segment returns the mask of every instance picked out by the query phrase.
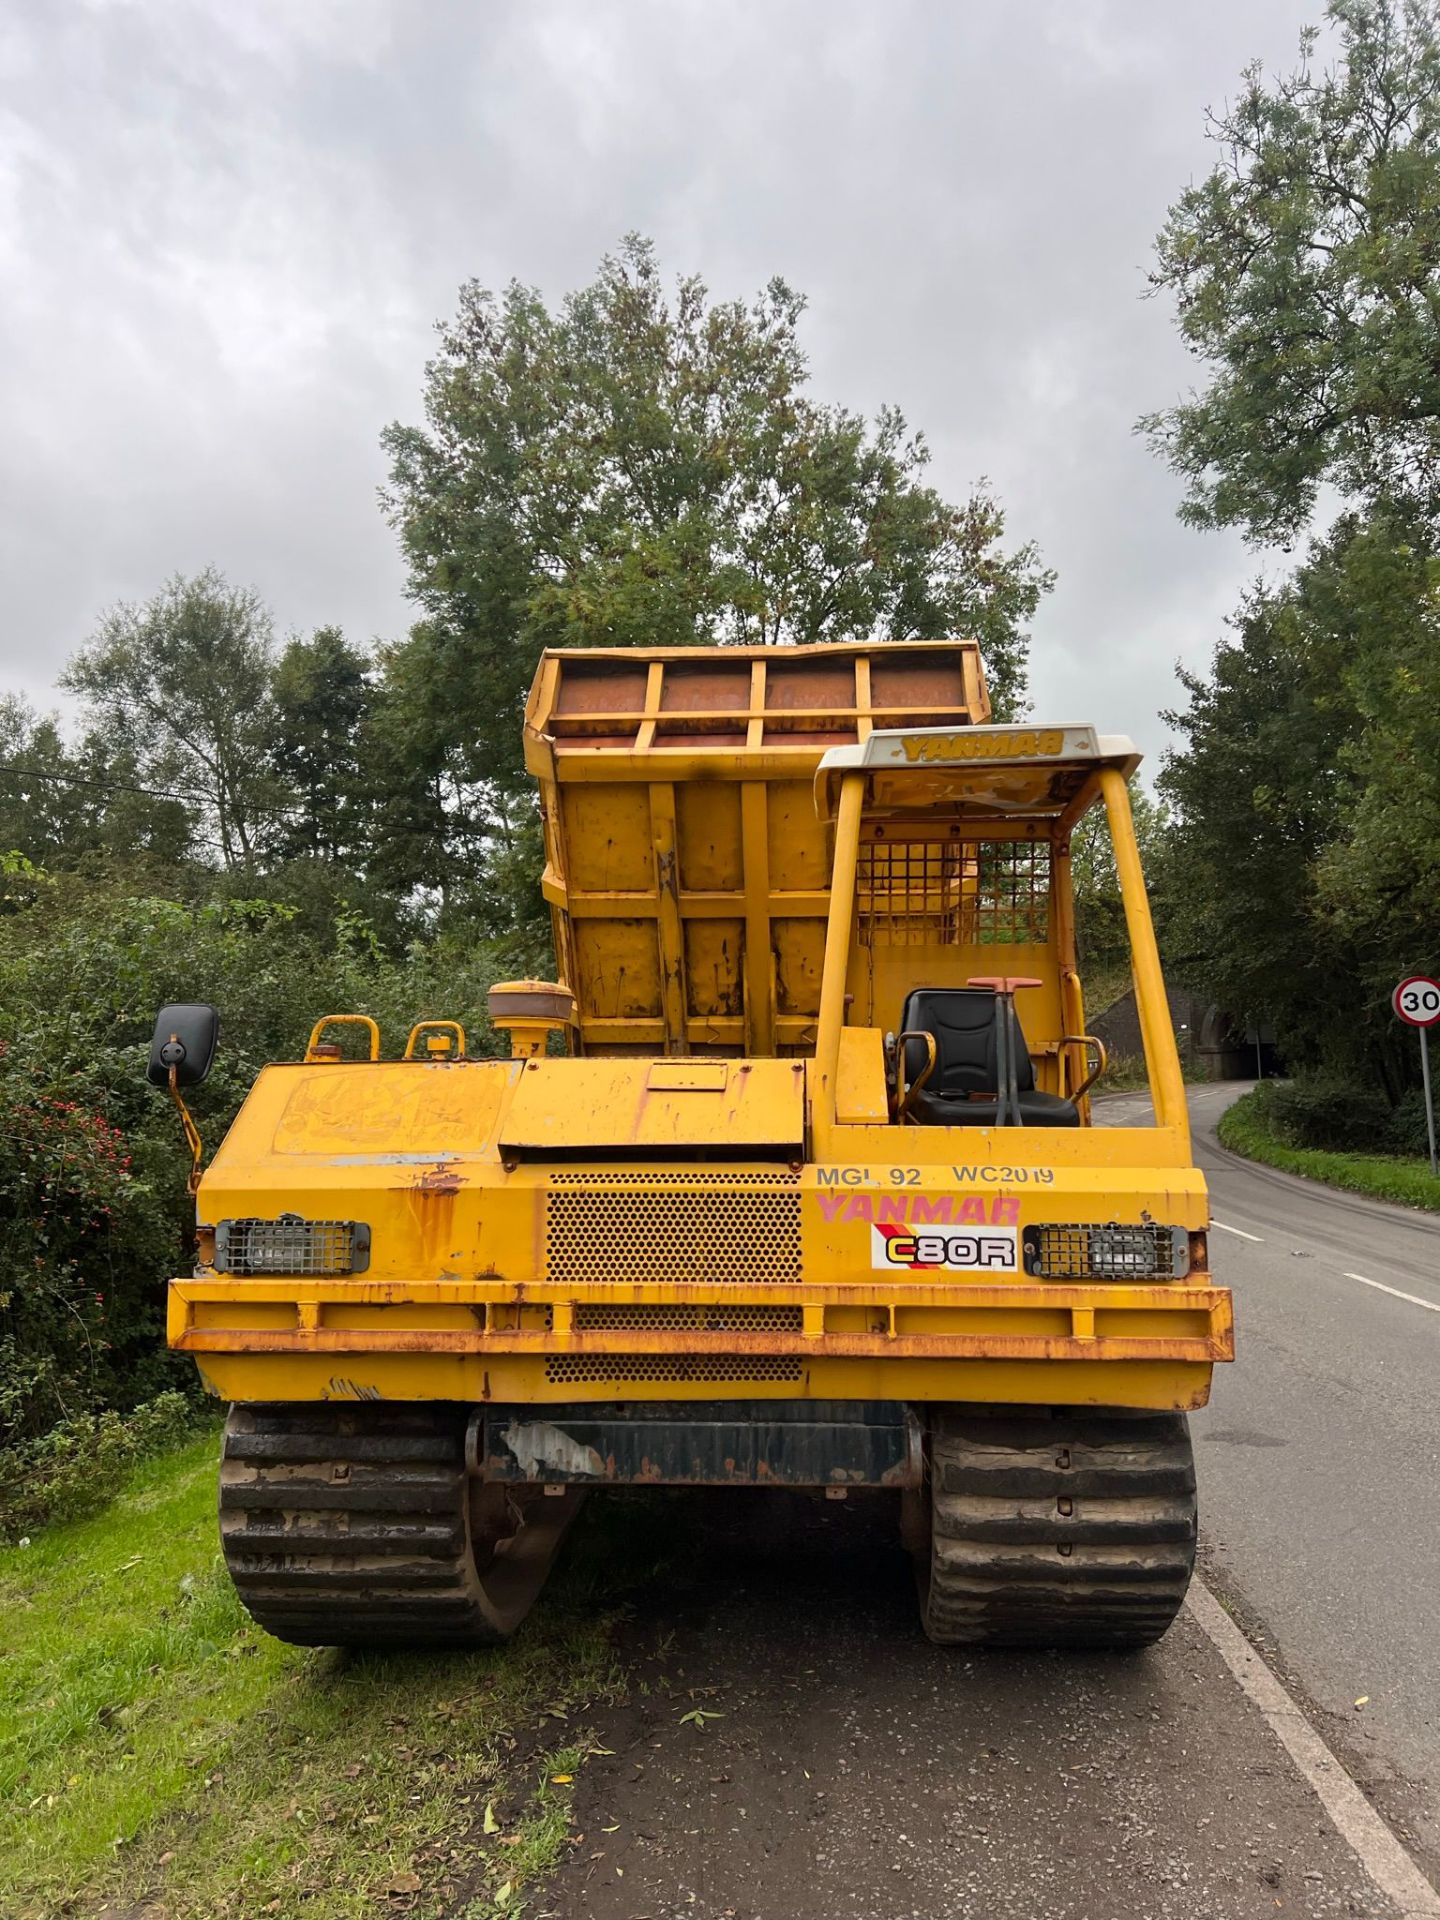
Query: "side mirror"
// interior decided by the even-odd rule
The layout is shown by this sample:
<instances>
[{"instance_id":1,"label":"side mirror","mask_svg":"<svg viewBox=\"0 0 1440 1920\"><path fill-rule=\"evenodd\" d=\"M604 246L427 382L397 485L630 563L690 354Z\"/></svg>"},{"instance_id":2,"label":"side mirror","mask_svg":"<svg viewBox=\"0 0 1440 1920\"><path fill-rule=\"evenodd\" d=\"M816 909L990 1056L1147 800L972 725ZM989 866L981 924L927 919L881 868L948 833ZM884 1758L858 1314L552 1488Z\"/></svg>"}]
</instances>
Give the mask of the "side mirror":
<instances>
[{"instance_id":1,"label":"side mirror","mask_svg":"<svg viewBox=\"0 0 1440 1920\"><path fill-rule=\"evenodd\" d=\"M151 1084L162 1087L169 1086L170 1069L174 1068L177 1088L197 1085L206 1078L212 1067L219 1034L219 1015L214 1007L204 1002L166 1006L160 1010L154 1031L146 1077Z\"/></svg>"}]
</instances>

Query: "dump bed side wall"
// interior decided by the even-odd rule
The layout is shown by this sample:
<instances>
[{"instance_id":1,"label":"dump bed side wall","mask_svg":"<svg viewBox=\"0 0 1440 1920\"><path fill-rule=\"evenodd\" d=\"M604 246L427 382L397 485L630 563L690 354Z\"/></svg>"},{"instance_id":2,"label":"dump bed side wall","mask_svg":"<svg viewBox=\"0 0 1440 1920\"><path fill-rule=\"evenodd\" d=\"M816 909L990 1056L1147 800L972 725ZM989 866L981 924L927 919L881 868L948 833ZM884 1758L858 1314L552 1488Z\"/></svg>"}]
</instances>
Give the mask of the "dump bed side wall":
<instances>
[{"instance_id":1,"label":"dump bed side wall","mask_svg":"<svg viewBox=\"0 0 1440 1920\"><path fill-rule=\"evenodd\" d=\"M803 1054L813 1050L830 886L831 836L814 811L811 782L827 748L866 738L875 727L964 725L984 722L990 710L975 642L916 642L832 647L546 653L532 691L526 722L526 762L541 784L547 855L544 889L553 913L558 970L576 995L580 1050L587 1053Z\"/></svg>"}]
</instances>

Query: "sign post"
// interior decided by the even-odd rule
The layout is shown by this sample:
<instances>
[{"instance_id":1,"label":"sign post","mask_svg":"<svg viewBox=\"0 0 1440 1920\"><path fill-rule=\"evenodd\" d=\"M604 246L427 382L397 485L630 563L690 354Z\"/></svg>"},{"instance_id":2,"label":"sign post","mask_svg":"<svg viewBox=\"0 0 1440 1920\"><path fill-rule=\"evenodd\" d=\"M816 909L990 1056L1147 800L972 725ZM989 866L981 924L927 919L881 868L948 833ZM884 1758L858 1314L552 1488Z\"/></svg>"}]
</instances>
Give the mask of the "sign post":
<instances>
[{"instance_id":1,"label":"sign post","mask_svg":"<svg viewBox=\"0 0 1440 1920\"><path fill-rule=\"evenodd\" d=\"M1436 1126L1428 1044L1428 1029L1440 1023L1440 982L1425 976L1409 976L1401 981L1392 993L1392 1007L1398 1018L1419 1030L1430 1167L1432 1176L1440 1175L1440 1165L1437 1161Z\"/></svg>"}]
</instances>

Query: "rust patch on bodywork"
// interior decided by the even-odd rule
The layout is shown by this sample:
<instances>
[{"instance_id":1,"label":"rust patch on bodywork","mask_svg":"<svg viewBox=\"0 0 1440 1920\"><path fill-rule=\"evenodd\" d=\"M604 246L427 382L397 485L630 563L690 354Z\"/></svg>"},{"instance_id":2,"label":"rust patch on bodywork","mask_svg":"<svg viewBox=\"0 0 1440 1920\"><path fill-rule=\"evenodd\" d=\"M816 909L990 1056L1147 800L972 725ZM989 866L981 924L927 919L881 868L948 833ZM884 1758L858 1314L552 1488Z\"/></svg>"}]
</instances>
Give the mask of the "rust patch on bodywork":
<instances>
[{"instance_id":1,"label":"rust patch on bodywork","mask_svg":"<svg viewBox=\"0 0 1440 1920\"><path fill-rule=\"evenodd\" d=\"M423 1194L445 1196L452 1196L459 1192L464 1183L463 1176L453 1164L441 1162L427 1169L416 1183L414 1191Z\"/></svg>"}]
</instances>

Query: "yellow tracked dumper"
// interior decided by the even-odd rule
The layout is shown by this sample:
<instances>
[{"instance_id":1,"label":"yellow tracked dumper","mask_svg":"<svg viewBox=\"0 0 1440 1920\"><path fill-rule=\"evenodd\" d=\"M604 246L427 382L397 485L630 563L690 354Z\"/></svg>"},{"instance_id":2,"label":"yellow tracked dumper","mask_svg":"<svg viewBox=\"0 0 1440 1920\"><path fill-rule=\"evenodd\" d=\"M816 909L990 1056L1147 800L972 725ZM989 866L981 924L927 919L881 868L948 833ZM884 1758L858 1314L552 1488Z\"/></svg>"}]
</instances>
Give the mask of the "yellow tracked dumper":
<instances>
[{"instance_id":1,"label":"yellow tracked dumper","mask_svg":"<svg viewBox=\"0 0 1440 1920\"><path fill-rule=\"evenodd\" d=\"M945 1643L1138 1646L1164 1632L1187 1589L1195 1547L1195 1485L1186 1419L1233 1348L1229 1295L1209 1277L1205 1183L1192 1162L1185 1099L1128 802L1134 747L1085 725L994 725L974 643L549 653L541 663L524 722L527 761L541 788L558 979L497 986L489 1010L511 1057L471 1058L460 1026L434 1020L390 1046L361 1014L320 1021L303 1061L264 1069L198 1188L198 1268L170 1285L169 1337L229 1405L219 1515L230 1575L257 1622L296 1643L479 1643L506 1637L530 1606L585 1489L630 1484L889 1490L916 1562L924 1631ZM1076 823L1097 806L1108 820L1130 941L1154 1123L1096 1127L1090 1101L1105 1052L1085 1031L1069 857ZM200 1004L162 1010L149 1072L177 1097L209 1068L216 1016Z\"/></svg>"}]
</instances>

